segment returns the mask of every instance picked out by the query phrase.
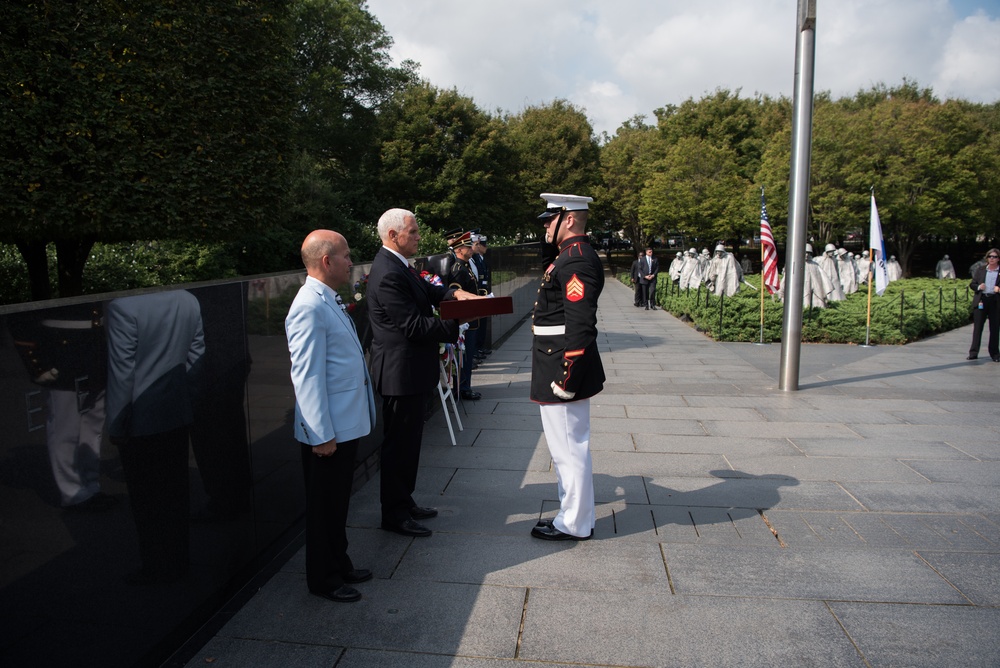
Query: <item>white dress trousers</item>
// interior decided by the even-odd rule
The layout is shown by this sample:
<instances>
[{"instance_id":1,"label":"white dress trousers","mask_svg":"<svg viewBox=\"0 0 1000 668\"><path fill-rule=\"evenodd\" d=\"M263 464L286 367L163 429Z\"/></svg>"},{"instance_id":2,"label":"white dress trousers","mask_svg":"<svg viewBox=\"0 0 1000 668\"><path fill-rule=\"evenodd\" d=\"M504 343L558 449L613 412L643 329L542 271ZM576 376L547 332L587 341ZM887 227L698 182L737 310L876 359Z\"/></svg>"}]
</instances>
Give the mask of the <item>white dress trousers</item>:
<instances>
[{"instance_id":1,"label":"white dress trousers","mask_svg":"<svg viewBox=\"0 0 1000 668\"><path fill-rule=\"evenodd\" d=\"M540 404L541 419L548 446L556 470L560 511L552 523L559 531L579 537L589 537L595 524L595 507L591 453L589 449L590 427L590 398L561 404Z\"/></svg>"}]
</instances>

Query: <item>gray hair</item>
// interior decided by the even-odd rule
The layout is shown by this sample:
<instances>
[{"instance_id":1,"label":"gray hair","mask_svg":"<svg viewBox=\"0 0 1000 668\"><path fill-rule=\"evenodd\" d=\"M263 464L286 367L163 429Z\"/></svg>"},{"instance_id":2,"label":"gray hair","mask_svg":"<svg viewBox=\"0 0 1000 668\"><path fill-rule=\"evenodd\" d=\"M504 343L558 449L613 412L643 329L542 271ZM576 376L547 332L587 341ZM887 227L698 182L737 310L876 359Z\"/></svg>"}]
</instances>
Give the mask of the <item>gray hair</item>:
<instances>
[{"instance_id":1,"label":"gray hair","mask_svg":"<svg viewBox=\"0 0 1000 668\"><path fill-rule=\"evenodd\" d=\"M383 213L378 222L377 228L380 239L385 243L388 239L390 230L394 230L398 232L402 231L406 225L407 219L416 217L411 211L399 208L394 208Z\"/></svg>"}]
</instances>

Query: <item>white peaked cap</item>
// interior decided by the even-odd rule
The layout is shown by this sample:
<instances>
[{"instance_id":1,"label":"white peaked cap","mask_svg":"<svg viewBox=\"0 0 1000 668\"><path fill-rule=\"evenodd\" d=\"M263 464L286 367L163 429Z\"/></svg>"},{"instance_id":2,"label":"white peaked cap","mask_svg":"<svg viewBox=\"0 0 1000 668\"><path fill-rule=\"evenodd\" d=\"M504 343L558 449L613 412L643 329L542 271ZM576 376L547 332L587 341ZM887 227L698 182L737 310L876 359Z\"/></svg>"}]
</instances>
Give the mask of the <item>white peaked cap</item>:
<instances>
[{"instance_id":1,"label":"white peaked cap","mask_svg":"<svg viewBox=\"0 0 1000 668\"><path fill-rule=\"evenodd\" d=\"M560 209L568 211L581 210L588 210L588 203L595 201L591 197L565 194L543 193L539 196L546 201L547 208L552 209Z\"/></svg>"}]
</instances>

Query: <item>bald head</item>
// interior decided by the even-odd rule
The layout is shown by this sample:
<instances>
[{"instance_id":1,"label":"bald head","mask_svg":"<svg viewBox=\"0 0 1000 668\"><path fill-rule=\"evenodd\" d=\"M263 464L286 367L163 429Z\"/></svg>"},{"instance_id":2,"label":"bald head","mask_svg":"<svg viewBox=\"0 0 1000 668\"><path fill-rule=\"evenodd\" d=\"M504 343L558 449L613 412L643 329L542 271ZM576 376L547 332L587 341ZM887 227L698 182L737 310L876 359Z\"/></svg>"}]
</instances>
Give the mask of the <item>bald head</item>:
<instances>
[{"instance_id":1,"label":"bald head","mask_svg":"<svg viewBox=\"0 0 1000 668\"><path fill-rule=\"evenodd\" d=\"M350 259L350 250L346 239L339 233L329 230L320 229L310 233L303 242L301 249L301 256L308 275L335 289L345 285L350 279L350 271L353 265Z\"/></svg>"}]
</instances>

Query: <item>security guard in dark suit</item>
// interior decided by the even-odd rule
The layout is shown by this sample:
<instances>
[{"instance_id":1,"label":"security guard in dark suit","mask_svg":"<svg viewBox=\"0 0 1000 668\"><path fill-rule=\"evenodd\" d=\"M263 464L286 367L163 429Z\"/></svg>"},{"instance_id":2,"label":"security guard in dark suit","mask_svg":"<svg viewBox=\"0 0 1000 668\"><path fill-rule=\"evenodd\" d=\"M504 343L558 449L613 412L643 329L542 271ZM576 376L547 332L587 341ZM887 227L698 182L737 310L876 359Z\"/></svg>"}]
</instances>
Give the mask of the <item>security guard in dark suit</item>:
<instances>
[{"instance_id":1,"label":"security guard in dark suit","mask_svg":"<svg viewBox=\"0 0 1000 668\"><path fill-rule=\"evenodd\" d=\"M478 294L478 278L469 265L469 259L473 253L472 248L473 244L471 231L457 231L447 239L453 260L450 264L447 279L449 287L463 290L472 294ZM471 388L471 377L477 350L477 330L480 322L476 320L471 322L465 336L465 350L462 360L462 366L460 374L459 394L462 399L474 401L479 400L482 395Z\"/></svg>"},{"instance_id":2,"label":"security guard in dark suit","mask_svg":"<svg viewBox=\"0 0 1000 668\"><path fill-rule=\"evenodd\" d=\"M492 291L492 284L489 266L486 256L486 250L487 237L473 230L472 236L473 246L473 254L470 264L476 270L480 295L489 295ZM491 345L492 337L491 322L490 318L484 318L479 321L477 333L477 357L480 362L492 353Z\"/></svg>"},{"instance_id":3,"label":"security guard in dark suit","mask_svg":"<svg viewBox=\"0 0 1000 668\"><path fill-rule=\"evenodd\" d=\"M548 205L546 212L539 217L546 228L546 242L559 248L556 257L547 267L541 280L533 315L532 373L530 399L539 404L545 435L558 476L560 511L552 521L542 521L531 532L534 537L546 540L588 540L592 535L595 519L592 465L589 447L590 429L590 398L602 391L605 374L596 343L598 300L604 285L604 270L599 257L590 244L585 232L590 197L572 195L542 194Z\"/></svg>"}]
</instances>

